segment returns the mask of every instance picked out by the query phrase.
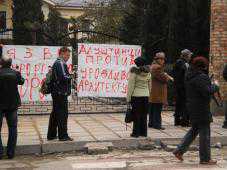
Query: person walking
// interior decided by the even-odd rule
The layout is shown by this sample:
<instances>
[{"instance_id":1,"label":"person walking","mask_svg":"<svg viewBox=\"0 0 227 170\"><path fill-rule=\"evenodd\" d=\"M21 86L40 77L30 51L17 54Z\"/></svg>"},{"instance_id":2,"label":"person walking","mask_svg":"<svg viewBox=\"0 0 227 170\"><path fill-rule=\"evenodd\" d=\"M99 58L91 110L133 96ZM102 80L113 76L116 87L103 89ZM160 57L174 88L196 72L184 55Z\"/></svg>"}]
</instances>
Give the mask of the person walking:
<instances>
[{"instance_id":1,"label":"person walking","mask_svg":"<svg viewBox=\"0 0 227 170\"><path fill-rule=\"evenodd\" d=\"M139 57L135 59L135 61L136 67L132 67L130 71L128 83L128 85L127 102L131 104L132 108L133 122L133 130L131 136L132 137L136 137L136 138L140 136L147 137L147 123L148 103L148 99L150 92L149 93L151 76L149 68L150 67L145 65L145 60L143 57Z\"/></svg>"},{"instance_id":2,"label":"person walking","mask_svg":"<svg viewBox=\"0 0 227 170\"><path fill-rule=\"evenodd\" d=\"M149 122L148 126L151 127L155 128L156 129L163 130L166 129L162 127L162 123L161 114L163 106L163 104L167 105L167 84L169 80L173 81L173 78L166 73L164 72L165 60L165 53L161 52L155 54L154 60L150 68L151 70L152 77L151 94L150 96L151 110L149 114Z\"/></svg>"},{"instance_id":3,"label":"person walking","mask_svg":"<svg viewBox=\"0 0 227 170\"><path fill-rule=\"evenodd\" d=\"M174 121L174 125L177 126L181 125L186 127L189 126L189 117L187 113L186 106L186 96L184 80L185 78L185 74L187 73L189 66L189 62L191 59L192 53L190 50L186 49L185 49L181 51L181 57L177 60L175 65L173 69L174 77L174 86L176 93L176 99L175 112L174 117L175 117Z\"/></svg>"},{"instance_id":4,"label":"person walking","mask_svg":"<svg viewBox=\"0 0 227 170\"><path fill-rule=\"evenodd\" d=\"M17 141L17 122L18 124L17 113L18 108L21 104L21 101L20 96L18 90L18 85L22 85L24 84L24 80L19 72L15 70L11 69L12 62L12 58L6 58L3 56L0 60L0 66L1 64L0 73L0 159L2 159L3 153L3 148L1 136L1 130L3 121L3 117L5 116L8 127L8 134L7 151L7 155L9 159L10 159L14 158Z\"/></svg>"},{"instance_id":5,"label":"person walking","mask_svg":"<svg viewBox=\"0 0 227 170\"><path fill-rule=\"evenodd\" d=\"M181 143L173 153L179 160L183 161L183 155L188 149L191 143L194 141L199 133L199 148L200 164L208 164L212 165L217 163L211 159L210 136L210 124L212 121L212 115L210 111L210 106L211 96L215 93L217 89L216 90L214 83L212 86L208 73L208 68L209 64L208 60L204 57L196 57L192 60L192 64L186 76L185 82L186 86L186 106L189 114L192 127L191 128L184 137Z\"/></svg>"},{"instance_id":6,"label":"person walking","mask_svg":"<svg viewBox=\"0 0 227 170\"><path fill-rule=\"evenodd\" d=\"M53 106L51 114L49 119L49 123L47 137L48 140L52 140L57 139L57 129L58 131L58 137L60 141L72 141L73 139L69 136L67 132L68 110L68 97L71 93L71 79L67 66L66 62L69 60L70 56L70 49L66 47L62 47L59 52L59 56L52 66L52 71L51 90L51 94L53 102Z\"/></svg>"}]
</instances>

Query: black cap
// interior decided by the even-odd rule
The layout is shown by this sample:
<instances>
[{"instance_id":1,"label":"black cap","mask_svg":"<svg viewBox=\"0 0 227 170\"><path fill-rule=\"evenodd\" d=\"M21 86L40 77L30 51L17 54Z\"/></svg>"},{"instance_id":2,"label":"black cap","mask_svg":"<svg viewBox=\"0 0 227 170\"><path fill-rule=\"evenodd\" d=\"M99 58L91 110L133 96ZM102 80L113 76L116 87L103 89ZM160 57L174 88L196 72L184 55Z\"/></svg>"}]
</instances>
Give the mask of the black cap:
<instances>
[{"instance_id":1,"label":"black cap","mask_svg":"<svg viewBox=\"0 0 227 170\"><path fill-rule=\"evenodd\" d=\"M146 59L143 57L138 57L135 59L135 63L137 67L140 67L146 65Z\"/></svg>"}]
</instances>

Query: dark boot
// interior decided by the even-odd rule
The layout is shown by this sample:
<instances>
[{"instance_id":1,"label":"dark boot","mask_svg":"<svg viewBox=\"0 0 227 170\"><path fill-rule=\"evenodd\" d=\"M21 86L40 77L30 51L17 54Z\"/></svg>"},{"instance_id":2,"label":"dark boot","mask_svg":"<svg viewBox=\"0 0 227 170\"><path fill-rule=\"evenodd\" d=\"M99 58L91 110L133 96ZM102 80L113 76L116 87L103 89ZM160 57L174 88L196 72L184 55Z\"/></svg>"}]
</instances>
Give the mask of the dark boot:
<instances>
[{"instance_id":1,"label":"dark boot","mask_svg":"<svg viewBox=\"0 0 227 170\"><path fill-rule=\"evenodd\" d=\"M181 126L182 123L181 122L180 118L176 117L175 116L174 125L175 126Z\"/></svg>"},{"instance_id":2,"label":"dark boot","mask_svg":"<svg viewBox=\"0 0 227 170\"><path fill-rule=\"evenodd\" d=\"M181 154L180 154L176 149L173 153L176 158L181 161L185 160L183 159L183 155Z\"/></svg>"}]
</instances>

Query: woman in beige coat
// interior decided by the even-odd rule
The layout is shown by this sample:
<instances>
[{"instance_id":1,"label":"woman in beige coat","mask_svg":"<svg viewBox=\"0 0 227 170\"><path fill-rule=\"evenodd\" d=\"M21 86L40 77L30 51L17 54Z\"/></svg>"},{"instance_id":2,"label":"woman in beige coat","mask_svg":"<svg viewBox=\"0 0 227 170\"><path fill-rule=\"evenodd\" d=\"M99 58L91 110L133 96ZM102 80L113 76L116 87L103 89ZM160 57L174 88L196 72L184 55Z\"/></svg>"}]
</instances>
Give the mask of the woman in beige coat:
<instances>
[{"instance_id":1,"label":"woman in beige coat","mask_svg":"<svg viewBox=\"0 0 227 170\"><path fill-rule=\"evenodd\" d=\"M145 66L145 59L141 57L139 57L135 60L136 66L137 67L131 67L128 84L127 102L128 102L132 105L133 123L133 131L131 135L131 137L138 137L140 136L147 137L147 119L148 107L149 89L151 77L150 71L148 66Z\"/></svg>"}]
</instances>

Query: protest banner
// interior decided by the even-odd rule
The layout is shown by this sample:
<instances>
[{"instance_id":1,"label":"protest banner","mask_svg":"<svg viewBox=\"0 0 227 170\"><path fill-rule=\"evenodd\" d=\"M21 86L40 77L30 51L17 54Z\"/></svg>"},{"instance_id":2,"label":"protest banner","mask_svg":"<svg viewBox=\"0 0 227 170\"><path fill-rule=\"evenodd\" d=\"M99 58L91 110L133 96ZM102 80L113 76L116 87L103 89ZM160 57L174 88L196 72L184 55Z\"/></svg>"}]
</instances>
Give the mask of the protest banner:
<instances>
[{"instance_id":1,"label":"protest banner","mask_svg":"<svg viewBox=\"0 0 227 170\"><path fill-rule=\"evenodd\" d=\"M78 77L77 88L78 96L81 97L126 97L127 91L127 81L130 68L135 64L134 59L139 56L141 56L141 47L133 45L121 45L99 44L88 44L82 43L78 45Z\"/></svg>"},{"instance_id":2,"label":"protest banner","mask_svg":"<svg viewBox=\"0 0 227 170\"><path fill-rule=\"evenodd\" d=\"M58 56L60 47L56 46L34 46L12 45L5 45L3 48L3 54L4 56L12 58L13 61L12 66L13 69L16 69L21 72L22 76L25 78L25 82L23 86L19 86L19 91L21 98L23 102L40 101L50 101L51 99L50 95L45 96L40 93L39 89L42 83L46 76L46 74L57 58ZM67 62L70 72L72 69L72 64L71 60Z\"/></svg>"}]
</instances>

